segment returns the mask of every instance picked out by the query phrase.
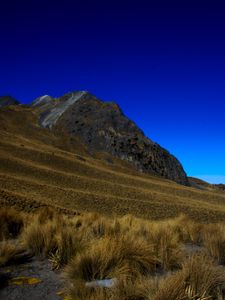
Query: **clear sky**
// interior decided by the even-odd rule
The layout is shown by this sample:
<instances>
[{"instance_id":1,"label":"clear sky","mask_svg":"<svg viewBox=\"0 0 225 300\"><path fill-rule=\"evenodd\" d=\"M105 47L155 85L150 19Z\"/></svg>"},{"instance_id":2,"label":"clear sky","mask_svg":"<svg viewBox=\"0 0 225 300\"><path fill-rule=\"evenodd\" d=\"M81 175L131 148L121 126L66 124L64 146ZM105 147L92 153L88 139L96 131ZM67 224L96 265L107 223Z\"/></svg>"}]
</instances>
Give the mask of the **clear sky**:
<instances>
[{"instance_id":1,"label":"clear sky","mask_svg":"<svg viewBox=\"0 0 225 300\"><path fill-rule=\"evenodd\" d=\"M77 1L7 0L0 3L0 95L9 94L26 104L41 94L49 94L56 97L73 90L88 90L103 100L114 100L119 104L127 116L134 120L144 131L146 135L174 154L181 162L188 175L206 178L211 182L225 182L225 11L224 1L211 0L154 1L111 0L103 1L83 0Z\"/></svg>"}]
</instances>

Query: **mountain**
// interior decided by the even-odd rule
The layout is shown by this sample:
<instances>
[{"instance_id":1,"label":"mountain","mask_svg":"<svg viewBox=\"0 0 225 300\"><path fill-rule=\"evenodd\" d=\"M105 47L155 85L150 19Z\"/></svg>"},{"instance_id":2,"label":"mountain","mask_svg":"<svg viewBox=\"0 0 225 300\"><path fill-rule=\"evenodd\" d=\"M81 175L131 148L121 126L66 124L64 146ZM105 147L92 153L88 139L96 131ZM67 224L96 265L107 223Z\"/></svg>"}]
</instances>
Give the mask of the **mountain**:
<instances>
[{"instance_id":1,"label":"mountain","mask_svg":"<svg viewBox=\"0 0 225 300\"><path fill-rule=\"evenodd\" d=\"M47 95L38 98L32 103L32 107L35 108L39 115L39 122L41 126L48 128L56 132L64 132L72 136L79 137L84 144L88 147L89 151L94 152L98 151L110 153L112 155L128 162L136 167L140 171L153 174L158 175L184 185L188 185L188 180L185 172L179 161L165 149L145 136L142 130L138 128L136 124L126 117L119 106L113 102L103 102L88 92L84 91L77 91L79 92L69 93L59 98L55 99Z\"/></svg>"},{"instance_id":2,"label":"mountain","mask_svg":"<svg viewBox=\"0 0 225 300\"><path fill-rule=\"evenodd\" d=\"M61 130L54 129L50 130L40 125L40 108L22 105L0 107L0 206L11 206L23 211L32 212L43 206L47 205L73 213L92 212L97 212L108 215L119 216L130 214L143 218L158 219L175 217L182 213L188 215L194 219L206 222L217 222L225 219L225 192L218 190L202 190L192 187L179 184L161 177L138 171L133 165L106 152L91 152L80 140L76 135L72 136Z\"/></svg>"},{"instance_id":3,"label":"mountain","mask_svg":"<svg viewBox=\"0 0 225 300\"><path fill-rule=\"evenodd\" d=\"M216 190L225 191L225 185L223 184L211 184L205 181L198 178L190 177L188 177L188 178L190 185L194 187L199 189L212 190Z\"/></svg>"},{"instance_id":4,"label":"mountain","mask_svg":"<svg viewBox=\"0 0 225 300\"><path fill-rule=\"evenodd\" d=\"M18 105L19 103L19 101L18 101L12 97L10 96L0 96L0 107L2 107L12 105Z\"/></svg>"}]
</instances>

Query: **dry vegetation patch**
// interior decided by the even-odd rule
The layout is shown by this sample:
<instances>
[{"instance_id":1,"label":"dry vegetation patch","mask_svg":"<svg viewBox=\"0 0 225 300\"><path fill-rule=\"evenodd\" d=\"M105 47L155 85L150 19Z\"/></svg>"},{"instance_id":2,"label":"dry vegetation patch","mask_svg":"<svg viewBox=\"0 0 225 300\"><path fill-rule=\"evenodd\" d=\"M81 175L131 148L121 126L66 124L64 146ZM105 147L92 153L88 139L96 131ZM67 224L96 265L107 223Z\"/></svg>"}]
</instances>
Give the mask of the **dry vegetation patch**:
<instances>
[{"instance_id":1,"label":"dry vegetation patch","mask_svg":"<svg viewBox=\"0 0 225 300\"><path fill-rule=\"evenodd\" d=\"M48 210L46 212L42 212L36 216L34 216L31 224L27 226L24 230L21 238L25 248L29 249L31 253L42 258L46 257L50 259L54 268L59 268L67 264L71 257L75 255L79 251L82 249L81 239L79 235L69 222L66 217L57 214L53 215L50 210L50 217L47 216ZM43 218L43 215L46 215L46 218Z\"/></svg>"},{"instance_id":2,"label":"dry vegetation patch","mask_svg":"<svg viewBox=\"0 0 225 300\"><path fill-rule=\"evenodd\" d=\"M154 300L164 300L197 299L201 300L206 299L221 299L222 293L222 288L224 288L225 280L225 275L224 270L217 266L215 264L209 257L201 253L197 253L192 256L182 265L182 269L173 275L161 280L159 285L159 289L155 295Z\"/></svg>"},{"instance_id":3,"label":"dry vegetation patch","mask_svg":"<svg viewBox=\"0 0 225 300\"><path fill-rule=\"evenodd\" d=\"M224 292L225 285L224 250L224 223L216 224L203 224L197 223L184 216L164 221L150 221L137 218L130 215L118 218L111 218L94 213L82 214L78 216L67 216L47 207L34 214L25 215L16 211L4 209L0 211L1 218L0 267L11 262L21 248L21 245L32 254L40 258L48 258L52 264L53 269L57 268L63 270L67 284L68 294L72 299L89 300L178 300L203 300L207 299L214 300L220 300ZM113 279L114 284L110 287L101 287L95 281ZM192 253L185 249L186 243L198 246L199 251Z\"/></svg>"},{"instance_id":4,"label":"dry vegetation patch","mask_svg":"<svg viewBox=\"0 0 225 300\"><path fill-rule=\"evenodd\" d=\"M212 224L206 225L203 234L203 243L209 254L210 255L218 261L218 263L223 264L225 263L225 223L220 223L222 224Z\"/></svg>"},{"instance_id":5,"label":"dry vegetation patch","mask_svg":"<svg viewBox=\"0 0 225 300\"><path fill-rule=\"evenodd\" d=\"M155 271L157 263L157 259L154 253L153 247L150 245L142 238L136 239L132 239L128 237L123 236L119 237L106 237L93 241L85 251L74 258L69 265L67 272L68 276L71 281L82 281L86 282L101 279L127 277L135 278L140 274L150 274Z\"/></svg>"}]
</instances>

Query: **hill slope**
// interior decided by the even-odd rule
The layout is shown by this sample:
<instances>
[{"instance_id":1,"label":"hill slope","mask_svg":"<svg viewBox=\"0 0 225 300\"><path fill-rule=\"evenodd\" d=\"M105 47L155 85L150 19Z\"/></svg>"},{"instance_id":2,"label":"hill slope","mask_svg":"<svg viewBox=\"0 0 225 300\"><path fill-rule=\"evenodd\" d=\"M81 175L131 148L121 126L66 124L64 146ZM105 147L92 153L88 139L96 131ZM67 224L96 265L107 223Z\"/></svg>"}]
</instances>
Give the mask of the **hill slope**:
<instances>
[{"instance_id":1,"label":"hill slope","mask_svg":"<svg viewBox=\"0 0 225 300\"><path fill-rule=\"evenodd\" d=\"M190 177L188 177L189 182L191 186L201 189L209 190L213 191L211 190L217 190L224 191L225 193L225 185L223 184L211 184L198 178Z\"/></svg>"},{"instance_id":2,"label":"hill slope","mask_svg":"<svg viewBox=\"0 0 225 300\"><path fill-rule=\"evenodd\" d=\"M64 134L60 135L41 127L38 123L38 113L31 108L23 106L13 106L0 109L0 204L14 206L21 209L32 210L42 205L48 204L72 211L95 211L103 213L120 215L130 213L141 217L157 219L175 216L181 213L185 213L196 219L204 221L215 221L224 220L225 214L225 193L220 191L206 191L180 185L162 178L141 173L124 161L113 157L106 153L97 153L92 156L77 138Z\"/></svg>"}]
</instances>

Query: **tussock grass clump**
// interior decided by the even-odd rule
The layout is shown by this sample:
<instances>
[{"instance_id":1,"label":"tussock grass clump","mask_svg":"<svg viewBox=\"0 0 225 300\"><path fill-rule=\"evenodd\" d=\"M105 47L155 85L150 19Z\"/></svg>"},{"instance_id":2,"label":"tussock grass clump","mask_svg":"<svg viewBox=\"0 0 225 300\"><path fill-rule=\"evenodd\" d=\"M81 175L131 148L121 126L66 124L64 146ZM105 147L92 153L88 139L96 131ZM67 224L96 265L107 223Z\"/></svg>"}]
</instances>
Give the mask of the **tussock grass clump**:
<instances>
[{"instance_id":1,"label":"tussock grass clump","mask_svg":"<svg viewBox=\"0 0 225 300\"><path fill-rule=\"evenodd\" d=\"M162 268L165 270L172 270L176 268L180 267L181 264L184 258L184 255L181 249L181 245L180 243L178 234L174 231L172 227L167 224L161 223L157 223L152 226L150 233L150 239L153 243L155 252Z\"/></svg>"},{"instance_id":2,"label":"tussock grass clump","mask_svg":"<svg viewBox=\"0 0 225 300\"><path fill-rule=\"evenodd\" d=\"M75 254L79 253L83 249L84 245L82 244L81 239L75 232L72 228L68 227L69 228L63 228L57 232L56 239L56 250L52 249L54 250L50 253L50 260L53 266L53 268L58 269L62 266L65 266Z\"/></svg>"},{"instance_id":3,"label":"tussock grass clump","mask_svg":"<svg viewBox=\"0 0 225 300\"><path fill-rule=\"evenodd\" d=\"M134 280L126 279L120 280L114 287L110 288L97 287L93 288L86 288L84 283L79 283L71 288L69 292L71 300L151 300L157 289L158 285L158 279L146 279L145 277L141 277Z\"/></svg>"},{"instance_id":4,"label":"tussock grass clump","mask_svg":"<svg viewBox=\"0 0 225 300\"><path fill-rule=\"evenodd\" d=\"M213 260L205 254L199 253L195 254L188 260L183 264L182 270L185 276L186 292L188 295L193 297L197 295L199 298L210 297L210 296L216 298L218 295L218 291L221 286L225 284L225 273L221 268L216 266Z\"/></svg>"},{"instance_id":5,"label":"tussock grass clump","mask_svg":"<svg viewBox=\"0 0 225 300\"><path fill-rule=\"evenodd\" d=\"M84 221L84 225L81 229L83 240L85 240L89 241L93 239L97 239L102 238L106 236L117 236L121 234L121 228L120 224L117 220L113 220L101 217L88 226L87 226Z\"/></svg>"},{"instance_id":6,"label":"tussock grass clump","mask_svg":"<svg viewBox=\"0 0 225 300\"><path fill-rule=\"evenodd\" d=\"M188 298L185 294L185 277L183 273L181 272L177 272L176 274L160 279L159 282L158 288L153 297L148 300L182 300L190 300L193 298Z\"/></svg>"},{"instance_id":7,"label":"tussock grass clump","mask_svg":"<svg viewBox=\"0 0 225 300\"><path fill-rule=\"evenodd\" d=\"M144 220L128 215L118 219L120 226L120 234L128 235L133 239L141 237L153 246L153 250L158 260L159 265L165 270L170 270L178 268L181 264L184 258L184 254L182 250L181 244L181 240L178 232L171 220L165 221L161 221L152 222Z\"/></svg>"},{"instance_id":8,"label":"tussock grass clump","mask_svg":"<svg viewBox=\"0 0 225 300\"><path fill-rule=\"evenodd\" d=\"M15 210L11 208L1 208L0 211L0 241L6 239L16 238L20 233L22 229L24 224L22 214Z\"/></svg>"},{"instance_id":9,"label":"tussock grass clump","mask_svg":"<svg viewBox=\"0 0 225 300\"><path fill-rule=\"evenodd\" d=\"M160 282L158 290L153 298L155 300L163 300L198 299L221 299L218 297L222 296L222 289L221 289L225 282L225 275L223 270L215 265L213 261L209 257L201 253L197 253L199 254L195 254L183 264L182 269L173 275L168 277Z\"/></svg>"},{"instance_id":10,"label":"tussock grass clump","mask_svg":"<svg viewBox=\"0 0 225 300\"><path fill-rule=\"evenodd\" d=\"M68 289L71 299L90 300L194 300L220 300L225 283L225 274L223 266L217 265L225 262L225 237L224 224L213 224L207 225L197 224L185 216L181 216L173 220L157 221L147 221L129 215L119 218L108 218L95 213L84 214L77 216L67 216L58 213L52 209L44 207L36 215L31 214L26 218L11 210L0 212L3 217L0 221L1 238L0 245L0 266L5 266L16 258L19 250L15 241L5 240L5 237L10 238L19 234L23 226L23 230L19 238L24 248L28 250L34 255L43 258L47 258L51 261L53 268L58 269L65 265L65 276L68 282ZM99 287L94 280L113 279L114 285L109 288ZM199 251L195 253L185 248L185 244L190 242L201 246L195 247Z\"/></svg>"},{"instance_id":11,"label":"tussock grass clump","mask_svg":"<svg viewBox=\"0 0 225 300\"><path fill-rule=\"evenodd\" d=\"M40 257L44 257L48 256L51 252L56 250L57 246L55 236L56 236L57 228L57 224L54 222L50 221L44 224L39 223L38 218L34 217L34 218L31 224L26 227L23 233L22 238L24 244L26 248L28 248L31 252L33 254Z\"/></svg>"},{"instance_id":12,"label":"tussock grass clump","mask_svg":"<svg viewBox=\"0 0 225 300\"><path fill-rule=\"evenodd\" d=\"M61 219L58 218L47 221L43 223L39 223L41 219L38 214L37 216L34 216L32 223L26 227L23 233L22 238L25 247L29 249L31 253L35 255L43 258L48 257L52 263L54 268L59 268L64 265L67 264L71 257L81 248L81 244L80 239L76 233L75 229L72 228L68 222L68 225L63 218Z\"/></svg>"},{"instance_id":13,"label":"tussock grass clump","mask_svg":"<svg viewBox=\"0 0 225 300\"><path fill-rule=\"evenodd\" d=\"M120 280L116 286L112 289L112 295L110 299L115 300L119 300L117 299L124 300L130 299L135 300L151 300L153 296L156 292L158 288L158 279L156 278L147 278L143 276L139 276L141 277L134 279L136 280L127 279L129 280Z\"/></svg>"},{"instance_id":14,"label":"tussock grass clump","mask_svg":"<svg viewBox=\"0 0 225 300\"><path fill-rule=\"evenodd\" d=\"M216 259L218 263L223 264L225 263L225 224L210 224L205 226L203 234L203 243L209 254L211 256L215 259Z\"/></svg>"},{"instance_id":15,"label":"tussock grass clump","mask_svg":"<svg viewBox=\"0 0 225 300\"><path fill-rule=\"evenodd\" d=\"M100 219L95 221L92 225L91 227L91 231L93 235L93 237L99 238L100 237L111 235L118 235L120 232L120 225L118 222L114 221L114 222L110 220L110 221L106 219L100 218Z\"/></svg>"},{"instance_id":16,"label":"tussock grass clump","mask_svg":"<svg viewBox=\"0 0 225 300\"><path fill-rule=\"evenodd\" d=\"M82 253L77 255L70 263L66 271L67 276L72 283L81 282L86 282L100 279L115 278L135 278L142 274L150 274L155 271L157 262L157 260L153 252L153 248L144 240L140 238L138 239L132 239L126 236L118 237L114 237L105 237L95 241Z\"/></svg>"},{"instance_id":17,"label":"tussock grass clump","mask_svg":"<svg viewBox=\"0 0 225 300\"><path fill-rule=\"evenodd\" d=\"M202 242L202 233L204 226L205 225L196 222L192 220L187 216L183 214L173 220L168 221L170 225L174 228L174 230L179 236L180 241L186 243L201 244Z\"/></svg>"},{"instance_id":18,"label":"tussock grass clump","mask_svg":"<svg viewBox=\"0 0 225 300\"><path fill-rule=\"evenodd\" d=\"M184 258L184 254L182 250L181 243L179 235L169 221L159 222L150 222L141 220L137 220L137 224L129 230L129 234L134 237L142 236L148 242L153 245L154 252L157 257L159 263L161 267L165 270L172 270L180 267L181 263L182 263Z\"/></svg>"},{"instance_id":19,"label":"tussock grass clump","mask_svg":"<svg viewBox=\"0 0 225 300\"><path fill-rule=\"evenodd\" d=\"M95 220L89 228L86 227L85 229L89 239L94 238L100 238L106 235L107 235L110 230L110 221L105 219L106 218L100 218L96 220Z\"/></svg>"}]
</instances>

